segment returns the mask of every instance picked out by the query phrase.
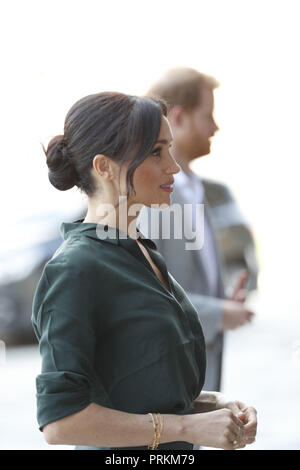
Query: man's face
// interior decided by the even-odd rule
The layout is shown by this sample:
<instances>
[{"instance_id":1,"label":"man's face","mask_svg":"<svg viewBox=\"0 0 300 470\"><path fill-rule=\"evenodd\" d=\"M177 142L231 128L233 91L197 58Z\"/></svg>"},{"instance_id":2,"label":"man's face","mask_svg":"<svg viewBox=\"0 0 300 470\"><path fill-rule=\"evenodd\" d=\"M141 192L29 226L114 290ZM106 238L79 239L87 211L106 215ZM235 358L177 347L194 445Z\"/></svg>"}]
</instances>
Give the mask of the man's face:
<instances>
[{"instance_id":1,"label":"man's face","mask_svg":"<svg viewBox=\"0 0 300 470\"><path fill-rule=\"evenodd\" d=\"M211 140L218 128L213 116L214 108L214 100L213 91L206 89L202 89L200 99L200 104L192 110L187 111L183 111L180 127L174 134L175 143L182 152L191 160L206 155L210 153Z\"/></svg>"}]
</instances>

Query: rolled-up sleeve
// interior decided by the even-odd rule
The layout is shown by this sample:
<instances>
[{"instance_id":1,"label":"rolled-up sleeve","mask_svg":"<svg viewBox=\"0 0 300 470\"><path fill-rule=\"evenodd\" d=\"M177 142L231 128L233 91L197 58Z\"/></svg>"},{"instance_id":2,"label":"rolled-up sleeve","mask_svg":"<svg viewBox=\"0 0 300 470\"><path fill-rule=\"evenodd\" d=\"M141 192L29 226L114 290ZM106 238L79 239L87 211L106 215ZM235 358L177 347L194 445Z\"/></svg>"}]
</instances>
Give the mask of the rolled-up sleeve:
<instances>
[{"instance_id":1,"label":"rolled-up sleeve","mask_svg":"<svg viewBox=\"0 0 300 470\"><path fill-rule=\"evenodd\" d=\"M93 369L95 358L96 336L96 327L94 322L95 296L92 287L85 270L77 270L69 266L50 264L44 270L36 291L33 303L32 320L33 327L39 342L40 352L42 359L42 371L36 378L37 418L40 431L47 424L79 411L88 406L95 391L93 387L95 373ZM97 397L105 404L106 400L105 391L101 384L101 381L97 380Z\"/></svg>"}]
</instances>

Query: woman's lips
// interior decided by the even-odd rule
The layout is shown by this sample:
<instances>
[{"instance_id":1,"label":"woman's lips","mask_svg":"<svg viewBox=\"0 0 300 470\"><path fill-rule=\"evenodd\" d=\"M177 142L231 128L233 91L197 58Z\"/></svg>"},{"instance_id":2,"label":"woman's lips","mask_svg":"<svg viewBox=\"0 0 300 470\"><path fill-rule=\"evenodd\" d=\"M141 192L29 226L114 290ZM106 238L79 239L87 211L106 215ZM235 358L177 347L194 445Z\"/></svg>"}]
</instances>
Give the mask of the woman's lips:
<instances>
[{"instance_id":1,"label":"woman's lips","mask_svg":"<svg viewBox=\"0 0 300 470\"><path fill-rule=\"evenodd\" d=\"M173 192L173 188L172 185L164 185L159 187L164 190L165 190L165 191L170 193Z\"/></svg>"}]
</instances>

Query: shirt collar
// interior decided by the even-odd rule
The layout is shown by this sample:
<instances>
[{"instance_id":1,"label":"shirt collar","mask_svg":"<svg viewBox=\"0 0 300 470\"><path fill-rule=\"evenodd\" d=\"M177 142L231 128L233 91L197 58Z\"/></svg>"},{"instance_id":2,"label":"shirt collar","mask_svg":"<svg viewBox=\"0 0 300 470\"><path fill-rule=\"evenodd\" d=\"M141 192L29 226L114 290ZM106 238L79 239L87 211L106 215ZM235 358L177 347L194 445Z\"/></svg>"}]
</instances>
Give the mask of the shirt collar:
<instances>
[{"instance_id":1,"label":"shirt collar","mask_svg":"<svg viewBox=\"0 0 300 470\"><path fill-rule=\"evenodd\" d=\"M191 170L189 174L186 174L182 169L180 172L174 175L175 180L175 184L181 185L185 185L190 187L192 181L192 183L202 184L202 180L201 180L200 176Z\"/></svg>"},{"instance_id":2,"label":"shirt collar","mask_svg":"<svg viewBox=\"0 0 300 470\"><path fill-rule=\"evenodd\" d=\"M198 202L199 203L203 201L204 197L204 188L202 180L199 175L194 172L190 169L190 174L186 174L182 169L178 174L174 175L175 179L175 186L181 187L183 191L190 192L187 194L193 194L193 198L194 202Z\"/></svg>"},{"instance_id":3,"label":"shirt collar","mask_svg":"<svg viewBox=\"0 0 300 470\"><path fill-rule=\"evenodd\" d=\"M130 237L124 232L117 228L111 227L107 225L98 223L83 223L83 219L79 219L73 222L62 223L60 227L60 232L64 240L76 235L81 234L99 241L107 242L111 244L117 245L121 245L127 248L134 243L135 246L137 241ZM151 240L145 237L141 231L137 228L138 235L137 240L143 240L143 244L144 243L151 248L157 249L156 244Z\"/></svg>"}]
</instances>

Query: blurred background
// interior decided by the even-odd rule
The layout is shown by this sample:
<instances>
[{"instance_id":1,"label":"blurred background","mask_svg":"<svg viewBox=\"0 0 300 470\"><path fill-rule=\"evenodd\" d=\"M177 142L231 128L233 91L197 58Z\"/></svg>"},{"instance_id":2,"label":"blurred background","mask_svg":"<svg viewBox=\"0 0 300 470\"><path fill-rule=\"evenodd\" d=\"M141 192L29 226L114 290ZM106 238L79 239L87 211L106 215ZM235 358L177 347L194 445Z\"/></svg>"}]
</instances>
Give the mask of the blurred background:
<instances>
[{"instance_id":1,"label":"blurred background","mask_svg":"<svg viewBox=\"0 0 300 470\"><path fill-rule=\"evenodd\" d=\"M0 240L0 449L73 449L68 446L48 446L38 428L35 415L35 378L40 372L40 356L30 321L33 294L43 266L61 242L59 224L84 216L86 201L76 188L61 193L49 184L42 144L63 130L64 117L72 104L84 95L107 90L113 90L142 95L165 69L176 66L190 66L215 77L222 84L215 92L215 116L220 128L213 141L211 155L195 161L193 168L198 174L229 184L249 224L255 241L259 266L258 288L247 301L256 314L253 324L226 334L223 383L224 393L257 407L259 420L257 439L248 449L300 449L300 326L299 251L298 242L300 238L298 181L300 152L299 131L300 90L298 1L288 0L202 0L126 1L28 0L24 2L13 0L0 5L1 65L1 125L0 192L2 222Z\"/></svg>"}]
</instances>

